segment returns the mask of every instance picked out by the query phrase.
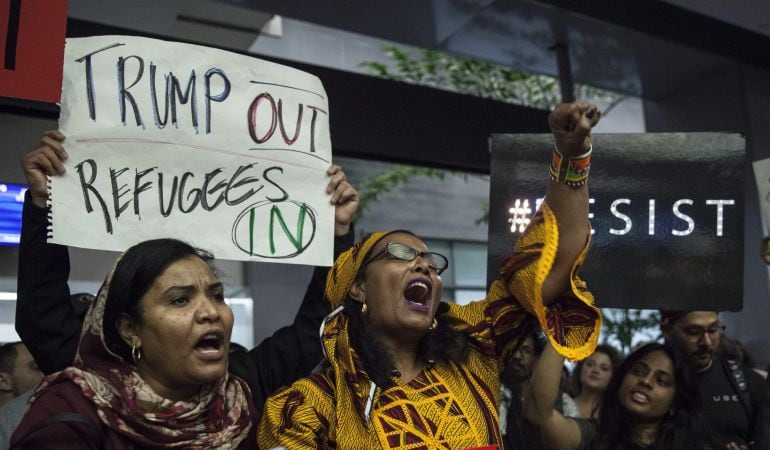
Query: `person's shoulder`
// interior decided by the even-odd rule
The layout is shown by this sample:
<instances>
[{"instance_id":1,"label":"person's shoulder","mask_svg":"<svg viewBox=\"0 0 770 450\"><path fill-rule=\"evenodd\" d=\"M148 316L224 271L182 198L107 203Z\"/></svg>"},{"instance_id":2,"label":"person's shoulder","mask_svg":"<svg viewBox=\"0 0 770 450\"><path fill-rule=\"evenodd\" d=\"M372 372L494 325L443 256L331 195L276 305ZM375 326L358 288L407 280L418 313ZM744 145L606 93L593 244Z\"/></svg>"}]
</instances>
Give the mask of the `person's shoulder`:
<instances>
[{"instance_id":1,"label":"person's shoulder","mask_svg":"<svg viewBox=\"0 0 770 450\"><path fill-rule=\"evenodd\" d=\"M318 407L332 402L335 395L335 383L333 372L330 368L325 368L296 381L290 385L282 387L271 395L266 404L266 408L289 402L297 405L308 404Z\"/></svg>"},{"instance_id":2,"label":"person's shoulder","mask_svg":"<svg viewBox=\"0 0 770 450\"><path fill-rule=\"evenodd\" d=\"M760 399L766 399L769 394L767 387L767 380L758 373L749 367L743 366L743 370L747 381L749 394L752 396L752 401Z\"/></svg>"},{"instance_id":3,"label":"person's shoulder","mask_svg":"<svg viewBox=\"0 0 770 450\"><path fill-rule=\"evenodd\" d=\"M51 414L70 411L84 413L95 411L95 407L92 402L87 399L78 385L71 380L65 379L56 382L48 386L41 392L35 393L33 402L29 405L30 411L29 415L33 410L39 414Z\"/></svg>"},{"instance_id":4,"label":"person's shoulder","mask_svg":"<svg viewBox=\"0 0 770 450\"><path fill-rule=\"evenodd\" d=\"M12 443L20 448L97 448L102 438L99 433L89 430L100 430L100 422L94 404L84 396L81 390L73 381L64 379L46 387L43 391L37 393L11 439ZM54 435L56 440L51 440Z\"/></svg>"},{"instance_id":5,"label":"person's shoulder","mask_svg":"<svg viewBox=\"0 0 770 450\"><path fill-rule=\"evenodd\" d=\"M577 424L580 434L580 443L578 449L583 450L590 448L590 446L597 433L598 427L596 420L592 418L572 417L566 417L571 420L572 420Z\"/></svg>"},{"instance_id":6,"label":"person's shoulder","mask_svg":"<svg viewBox=\"0 0 770 450\"><path fill-rule=\"evenodd\" d=\"M27 408L29 400L34 392L34 388L25 392L4 404L0 408L0 421L9 416L23 415Z\"/></svg>"}]
</instances>

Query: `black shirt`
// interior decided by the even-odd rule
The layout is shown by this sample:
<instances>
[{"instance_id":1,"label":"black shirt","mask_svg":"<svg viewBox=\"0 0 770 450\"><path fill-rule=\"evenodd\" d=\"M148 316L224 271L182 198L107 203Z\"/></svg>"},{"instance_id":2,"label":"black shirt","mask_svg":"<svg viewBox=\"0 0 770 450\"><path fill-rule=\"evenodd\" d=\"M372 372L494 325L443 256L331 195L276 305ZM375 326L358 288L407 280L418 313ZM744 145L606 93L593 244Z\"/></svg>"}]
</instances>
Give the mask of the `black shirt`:
<instances>
[{"instance_id":1,"label":"black shirt","mask_svg":"<svg viewBox=\"0 0 770 450\"><path fill-rule=\"evenodd\" d=\"M730 378L730 370L722 360L715 358L710 368L703 372L697 373L695 378L702 405L702 413L713 434L713 437L719 445L723 446L730 442L734 442L740 445L746 445L754 439L750 434L750 419L746 409L742 403L741 397ZM751 369L743 368L744 376L751 381L758 376ZM746 405L753 410L752 405Z\"/></svg>"}]
</instances>

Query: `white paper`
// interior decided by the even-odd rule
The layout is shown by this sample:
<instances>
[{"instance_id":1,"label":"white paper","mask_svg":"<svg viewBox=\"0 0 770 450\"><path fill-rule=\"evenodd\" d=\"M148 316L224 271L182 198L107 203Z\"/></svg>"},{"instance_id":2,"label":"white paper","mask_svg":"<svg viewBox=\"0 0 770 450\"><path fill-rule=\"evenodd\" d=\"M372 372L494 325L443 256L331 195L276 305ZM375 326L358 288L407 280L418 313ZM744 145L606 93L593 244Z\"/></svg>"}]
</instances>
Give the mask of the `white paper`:
<instances>
[{"instance_id":1,"label":"white paper","mask_svg":"<svg viewBox=\"0 0 770 450\"><path fill-rule=\"evenodd\" d=\"M52 243L89 248L121 251L140 241L163 237L177 238L213 252L217 258L322 265L332 264L334 210L325 191L328 179L325 173L332 161L327 98L320 79L305 72L258 59L205 47L136 37L102 36L67 40L59 128L66 134L65 147L69 155L64 176L52 178Z\"/></svg>"},{"instance_id":2,"label":"white paper","mask_svg":"<svg viewBox=\"0 0 770 450\"><path fill-rule=\"evenodd\" d=\"M766 226L770 226L770 158L767 159L759 160L752 163L755 175L755 179L757 184L758 195L763 221ZM767 233L766 228L764 233Z\"/></svg>"}]
</instances>

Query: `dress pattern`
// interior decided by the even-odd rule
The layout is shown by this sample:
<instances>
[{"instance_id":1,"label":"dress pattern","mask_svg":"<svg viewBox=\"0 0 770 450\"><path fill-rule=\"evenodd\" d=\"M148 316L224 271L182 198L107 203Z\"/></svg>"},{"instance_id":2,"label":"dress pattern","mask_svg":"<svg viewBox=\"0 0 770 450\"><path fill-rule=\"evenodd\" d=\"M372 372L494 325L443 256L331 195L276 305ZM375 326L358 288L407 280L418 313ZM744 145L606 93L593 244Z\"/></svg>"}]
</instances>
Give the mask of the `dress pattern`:
<instances>
[{"instance_id":1,"label":"dress pattern","mask_svg":"<svg viewBox=\"0 0 770 450\"><path fill-rule=\"evenodd\" d=\"M277 392L268 401L257 432L260 448L284 447L288 449L334 448L347 449L459 449L502 444L498 418L501 371L517 346L536 329L543 328L558 350L572 358L586 356L592 352L596 344L601 319L592 297L576 274L585 254L585 250L574 264L572 286L549 308L544 307L540 291L555 258L558 235L556 219L545 203L540 212L518 244L515 252L501 268L500 277L491 287L485 299L462 306L444 302L439 306L437 317L465 335L471 346L468 358L461 363L440 360L426 367L407 384L393 377L393 386L382 390L371 381L348 337L348 317L344 314L334 315L325 322L322 337L326 358L317 372ZM335 308L348 288L339 287L350 280L373 243L366 240L341 255L327 279L327 297ZM349 268L340 271L340 261Z\"/></svg>"}]
</instances>

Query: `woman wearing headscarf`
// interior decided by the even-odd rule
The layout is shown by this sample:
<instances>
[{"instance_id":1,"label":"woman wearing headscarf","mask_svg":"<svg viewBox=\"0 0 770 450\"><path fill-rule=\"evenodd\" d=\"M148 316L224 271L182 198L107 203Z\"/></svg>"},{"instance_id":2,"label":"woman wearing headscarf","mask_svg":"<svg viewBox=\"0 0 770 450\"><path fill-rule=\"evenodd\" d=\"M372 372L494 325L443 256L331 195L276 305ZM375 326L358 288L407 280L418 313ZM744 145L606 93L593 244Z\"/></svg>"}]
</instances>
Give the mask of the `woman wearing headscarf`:
<instances>
[{"instance_id":1,"label":"woman wearing headscarf","mask_svg":"<svg viewBox=\"0 0 770 450\"><path fill-rule=\"evenodd\" d=\"M505 262L485 299L465 306L441 302L441 273L448 265L447 258L428 249L422 240L406 230L371 234L338 258L327 279L325 296L335 310L324 322L321 332L326 359L319 371L268 398L258 432L259 445L264 448L279 446L294 449L317 448L464 448L501 445L497 413L501 370L519 343L539 327L546 331L553 345L570 359L588 356L596 345L601 316L576 272L584 258L589 238L587 176L591 148L590 131L601 115L594 106L583 104L564 104L556 108L548 118L556 143L546 199L532 223L517 244L513 255Z\"/></svg>"},{"instance_id":2,"label":"woman wearing headscarf","mask_svg":"<svg viewBox=\"0 0 770 450\"><path fill-rule=\"evenodd\" d=\"M33 396L30 408L11 438L11 449L84 448L126 449L141 448L234 449L255 447L254 419L257 414L246 382L228 374L228 357L233 315L224 298L224 287L212 271L213 256L183 242L171 239L157 239L138 244L127 251L111 271L86 315L75 362L71 367L46 377Z\"/></svg>"},{"instance_id":3,"label":"woman wearing headscarf","mask_svg":"<svg viewBox=\"0 0 770 450\"><path fill-rule=\"evenodd\" d=\"M62 176L65 170L63 163L68 157L64 133L54 130L44 133L37 147L24 156L21 163L29 188L25 195L18 268L18 294L16 314L16 329L44 374L58 372L71 365L76 352L82 327L81 307L71 300L68 282L70 263L67 246L47 243L48 203L47 177ZM274 390L310 373L323 357L318 340L317 325L330 311L329 306L318 297L306 295L291 325L284 326L249 351L238 350L230 353L229 371L248 383L256 407L259 412L265 400ZM326 188L330 203L335 205L334 255L338 255L353 243L352 219L358 208L359 195L339 166L333 164L327 171L329 182ZM317 289L323 289L328 268L322 267L314 271L310 284Z\"/></svg>"}]
</instances>

